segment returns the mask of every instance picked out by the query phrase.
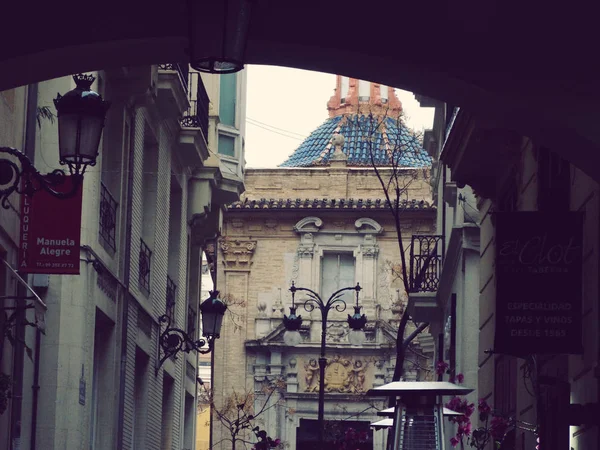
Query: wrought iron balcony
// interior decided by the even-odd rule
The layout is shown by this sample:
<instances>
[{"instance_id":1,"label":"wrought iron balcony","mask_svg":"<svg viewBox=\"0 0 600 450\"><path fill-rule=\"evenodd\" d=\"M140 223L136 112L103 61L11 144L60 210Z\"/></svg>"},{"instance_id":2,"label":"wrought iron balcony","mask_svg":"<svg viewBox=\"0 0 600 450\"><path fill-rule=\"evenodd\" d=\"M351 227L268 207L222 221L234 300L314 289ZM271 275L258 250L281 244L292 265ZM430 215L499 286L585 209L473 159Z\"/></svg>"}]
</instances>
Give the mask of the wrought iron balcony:
<instances>
[{"instance_id":1,"label":"wrought iron balcony","mask_svg":"<svg viewBox=\"0 0 600 450\"><path fill-rule=\"evenodd\" d=\"M184 115L180 120L181 127L192 128L200 128L205 139L207 138L209 119L209 98L201 77L198 72L191 72L189 75L189 79L188 98L190 105L189 109L184 114Z\"/></svg>"},{"instance_id":2,"label":"wrought iron balcony","mask_svg":"<svg viewBox=\"0 0 600 450\"><path fill-rule=\"evenodd\" d=\"M443 240L441 235L413 235L412 240L410 254L410 286L411 292L436 292L439 286L439 281L441 273L443 256Z\"/></svg>"},{"instance_id":3,"label":"wrought iron balcony","mask_svg":"<svg viewBox=\"0 0 600 450\"><path fill-rule=\"evenodd\" d=\"M140 240L139 265L139 278L138 278L140 287L148 295L150 291L151 260L152 252L145 242L141 238Z\"/></svg>"},{"instance_id":4,"label":"wrought iron balcony","mask_svg":"<svg viewBox=\"0 0 600 450\"><path fill-rule=\"evenodd\" d=\"M177 286L171 278L167 275L166 296L166 314L169 318L171 324L175 323L175 316L176 296L176 292Z\"/></svg>"},{"instance_id":5,"label":"wrought iron balcony","mask_svg":"<svg viewBox=\"0 0 600 450\"><path fill-rule=\"evenodd\" d=\"M159 70L176 71L178 74L184 90L188 93L189 75L189 67L187 64L179 63L170 63L166 64L159 64L158 67Z\"/></svg>"},{"instance_id":6,"label":"wrought iron balcony","mask_svg":"<svg viewBox=\"0 0 600 450\"><path fill-rule=\"evenodd\" d=\"M116 249L116 230L117 210L118 204L117 202L103 183L101 183L101 192L99 218L99 233L101 244L108 250L114 252Z\"/></svg>"}]
</instances>

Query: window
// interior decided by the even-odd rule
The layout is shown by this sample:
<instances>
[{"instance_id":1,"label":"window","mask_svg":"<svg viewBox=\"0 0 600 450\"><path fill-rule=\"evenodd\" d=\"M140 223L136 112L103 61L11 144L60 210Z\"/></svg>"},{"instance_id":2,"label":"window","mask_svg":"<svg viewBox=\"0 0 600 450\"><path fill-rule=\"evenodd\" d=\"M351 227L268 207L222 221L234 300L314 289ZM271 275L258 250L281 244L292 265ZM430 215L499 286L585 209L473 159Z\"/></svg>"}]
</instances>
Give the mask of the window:
<instances>
[{"instance_id":1,"label":"window","mask_svg":"<svg viewBox=\"0 0 600 450\"><path fill-rule=\"evenodd\" d=\"M351 287L355 285L355 259L353 254L348 252L327 252L323 254L321 268L321 293L325 302L335 291L345 287ZM351 291L347 291L343 297L346 302L353 300Z\"/></svg>"},{"instance_id":2,"label":"window","mask_svg":"<svg viewBox=\"0 0 600 450\"><path fill-rule=\"evenodd\" d=\"M349 86L349 78L347 77L341 77L341 103L345 103L345 99L348 94Z\"/></svg>"},{"instance_id":3,"label":"window","mask_svg":"<svg viewBox=\"0 0 600 450\"><path fill-rule=\"evenodd\" d=\"M368 101L370 97L370 87L371 83L367 81L359 80L359 101Z\"/></svg>"},{"instance_id":4,"label":"window","mask_svg":"<svg viewBox=\"0 0 600 450\"><path fill-rule=\"evenodd\" d=\"M219 110L220 121L222 124L234 127L236 124L236 108L237 86L237 73L227 74L220 75L220 87Z\"/></svg>"},{"instance_id":5,"label":"window","mask_svg":"<svg viewBox=\"0 0 600 450\"><path fill-rule=\"evenodd\" d=\"M380 94L381 102L383 103L387 103L388 101L388 88L387 86L382 84L381 86L380 84Z\"/></svg>"},{"instance_id":6,"label":"window","mask_svg":"<svg viewBox=\"0 0 600 450\"><path fill-rule=\"evenodd\" d=\"M235 157L235 137L223 134L219 134L218 147L218 153L226 156Z\"/></svg>"}]
</instances>

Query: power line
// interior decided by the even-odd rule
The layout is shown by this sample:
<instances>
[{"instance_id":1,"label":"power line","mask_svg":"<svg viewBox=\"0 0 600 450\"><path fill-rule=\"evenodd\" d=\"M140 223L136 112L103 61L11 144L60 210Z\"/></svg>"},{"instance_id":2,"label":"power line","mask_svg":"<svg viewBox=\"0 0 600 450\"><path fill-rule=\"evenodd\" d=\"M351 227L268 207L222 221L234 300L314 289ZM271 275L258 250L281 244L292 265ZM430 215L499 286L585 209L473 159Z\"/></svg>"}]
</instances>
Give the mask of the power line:
<instances>
[{"instance_id":1,"label":"power line","mask_svg":"<svg viewBox=\"0 0 600 450\"><path fill-rule=\"evenodd\" d=\"M265 130L282 136L300 141L304 141L304 138L301 138L289 135L273 130L252 122L248 122L248 124L253 125L257 127Z\"/></svg>"},{"instance_id":2,"label":"power line","mask_svg":"<svg viewBox=\"0 0 600 450\"><path fill-rule=\"evenodd\" d=\"M305 138L304 134L297 133L290 130L285 129L274 126L258 120L251 118L247 117L246 120L253 122L256 124L262 125L283 132L290 134L296 135L300 137Z\"/></svg>"}]
</instances>

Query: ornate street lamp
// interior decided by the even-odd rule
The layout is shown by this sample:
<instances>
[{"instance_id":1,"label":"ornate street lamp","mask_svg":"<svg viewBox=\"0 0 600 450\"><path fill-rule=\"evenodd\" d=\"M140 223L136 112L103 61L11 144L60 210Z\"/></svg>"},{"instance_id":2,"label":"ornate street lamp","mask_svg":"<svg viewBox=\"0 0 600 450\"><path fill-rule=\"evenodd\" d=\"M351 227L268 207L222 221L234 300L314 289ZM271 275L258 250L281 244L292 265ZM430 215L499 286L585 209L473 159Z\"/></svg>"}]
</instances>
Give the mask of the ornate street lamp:
<instances>
[{"instance_id":1,"label":"ornate street lamp","mask_svg":"<svg viewBox=\"0 0 600 450\"><path fill-rule=\"evenodd\" d=\"M287 345L294 346L299 344L302 340L299 332L302 322L301 316L296 315L295 292L300 291L306 291L309 298L304 303L304 309L310 313L317 307L321 313L321 342L319 364L320 373L319 382L319 400L318 413L319 435L319 450L324 449L324 404L325 382L325 369L327 361L325 357L327 320L329 311L335 306L336 311L341 312L345 311L347 305L342 296L345 291L354 290L356 294L356 305L352 316L348 315L348 324L351 329L349 339L352 345L361 345L364 341L364 333L363 329L367 321L367 316L360 314L359 293L362 288L358 283L353 287L345 287L333 293L325 303L315 291L307 288L297 287L293 283L289 290L292 292L292 303L289 316L284 315L283 323L286 329L284 336L284 341ZM359 336L353 336L354 332L359 332Z\"/></svg>"},{"instance_id":2,"label":"ornate street lamp","mask_svg":"<svg viewBox=\"0 0 600 450\"><path fill-rule=\"evenodd\" d=\"M163 352L163 355L155 369L156 374L165 361L169 358L174 356L181 351L188 353L193 350L205 355L214 349L214 340L219 338L223 319L227 307L223 301L218 298L219 291L210 291L210 297L200 304L200 309L202 316L202 338L196 340L182 329L171 325L172 318L166 314L159 317L159 323L165 323L166 327L159 337L159 345Z\"/></svg>"},{"instance_id":3,"label":"ornate street lamp","mask_svg":"<svg viewBox=\"0 0 600 450\"><path fill-rule=\"evenodd\" d=\"M202 2L194 0L190 2L190 37L191 57L190 64L192 68L201 72L224 74L238 72L244 68L244 59L252 5L255 0L225 0L210 2ZM192 20L199 14L217 18L201 27L202 31L212 39L202 39L196 36L197 27ZM198 40L202 42L203 55L196 55L195 45ZM219 16L223 20L218 20ZM220 40L217 36L221 36Z\"/></svg>"},{"instance_id":4,"label":"ornate street lamp","mask_svg":"<svg viewBox=\"0 0 600 450\"><path fill-rule=\"evenodd\" d=\"M14 192L31 196L36 192L42 189L59 198L72 197L77 192L83 180L83 174L88 166L95 166L98 153L98 149L107 110L110 103L102 100L101 96L89 88L95 79L92 75L79 74L72 77L77 86L62 97L59 93L54 102L57 109L59 138L59 161L61 165L68 165L73 185L67 190L62 186L66 179L65 173L58 169L48 174L41 174L34 166L29 158L19 150L8 147L0 147L0 197L2 205L6 210L10 207L8 197ZM9 154L12 158L2 157Z\"/></svg>"}]
</instances>

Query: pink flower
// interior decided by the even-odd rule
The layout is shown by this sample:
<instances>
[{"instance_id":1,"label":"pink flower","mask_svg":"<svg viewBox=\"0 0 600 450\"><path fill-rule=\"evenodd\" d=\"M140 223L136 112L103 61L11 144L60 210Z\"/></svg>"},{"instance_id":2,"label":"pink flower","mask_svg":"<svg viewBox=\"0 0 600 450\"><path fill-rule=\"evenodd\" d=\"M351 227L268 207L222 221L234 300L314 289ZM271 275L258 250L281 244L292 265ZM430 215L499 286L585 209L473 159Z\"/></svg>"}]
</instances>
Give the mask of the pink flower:
<instances>
[{"instance_id":1,"label":"pink flower","mask_svg":"<svg viewBox=\"0 0 600 450\"><path fill-rule=\"evenodd\" d=\"M458 438L454 437L453 436L450 440L450 442L453 448L457 446L459 443L460 442Z\"/></svg>"},{"instance_id":2,"label":"pink flower","mask_svg":"<svg viewBox=\"0 0 600 450\"><path fill-rule=\"evenodd\" d=\"M464 375L461 373L459 373L456 378L456 379L458 383L458 384L462 384L464 380Z\"/></svg>"},{"instance_id":3,"label":"pink flower","mask_svg":"<svg viewBox=\"0 0 600 450\"><path fill-rule=\"evenodd\" d=\"M503 417L495 416L491 419L490 426L490 434L494 440L502 440L509 426L509 421Z\"/></svg>"},{"instance_id":4,"label":"pink flower","mask_svg":"<svg viewBox=\"0 0 600 450\"><path fill-rule=\"evenodd\" d=\"M478 403L478 408L480 419L480 420L485 422L488 418L488 417L491 412L491 408L487 403L485 399L480 399Z\"/></svg>"},{"instance_id":5,"label":"pink flower","mask_svg":"<svg viewBox=\"0 0 600 450\"><path fill-rule=\"evenodd\" d=\"M470 421L465 425L464 430L464 434L468 436L471 434L472 425Z\"/></svg>"},{"instance_id":6,"label":"pink flower","mask_svg":"<svg viewBox=\"0 0 600 450\"><path fill-rule=\"evenodd\" d=\"M448 363L442 360L443 361L438 361L436 365L436 374L438 375L442 375L446 372L449 367Z\"/></svg>"}]
</instances>

